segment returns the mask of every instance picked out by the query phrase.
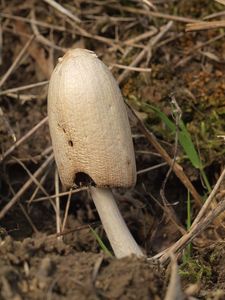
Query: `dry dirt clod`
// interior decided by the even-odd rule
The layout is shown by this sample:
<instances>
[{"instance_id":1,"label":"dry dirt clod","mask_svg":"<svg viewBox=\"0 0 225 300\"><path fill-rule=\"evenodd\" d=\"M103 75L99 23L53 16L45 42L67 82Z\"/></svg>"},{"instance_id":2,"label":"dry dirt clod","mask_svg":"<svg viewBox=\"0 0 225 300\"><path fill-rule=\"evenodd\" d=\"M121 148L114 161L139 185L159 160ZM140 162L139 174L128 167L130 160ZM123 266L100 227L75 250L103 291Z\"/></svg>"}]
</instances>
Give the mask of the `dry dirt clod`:
<instances>
[{"instance_id":1,"label":"dry dirt clod","mask_svg":"<svg viewBox=\"0 0 225 300\"><path fill-rule=\"evenodd\" d=\"M83 300L90 299L100 299L145 300L151 299L159 300L163 297L165 288L164 285L164 274L163 269L143 258L141 259L134 256L129 257L118 260L114 258L104 257L100 254L95 254L78 252L60 242L60 252L56 242L51 241L42 236L35 239L28 239L23 242L14 242L11 238L7 238L2 245L0 249L0 255L1 259L0 266L0 298L6 300L33 299L44 299L47 293L49 299L79 299ZM29 272L24 275L24 260L29 265ZM97 272L95 272L96 264L99 259L101 262ZM10 258L13 254L18 260ZM93 282L93 271L95 274L95 279ZM9 263L12 267L7 267Z\"/></svg>"}]
</instances>

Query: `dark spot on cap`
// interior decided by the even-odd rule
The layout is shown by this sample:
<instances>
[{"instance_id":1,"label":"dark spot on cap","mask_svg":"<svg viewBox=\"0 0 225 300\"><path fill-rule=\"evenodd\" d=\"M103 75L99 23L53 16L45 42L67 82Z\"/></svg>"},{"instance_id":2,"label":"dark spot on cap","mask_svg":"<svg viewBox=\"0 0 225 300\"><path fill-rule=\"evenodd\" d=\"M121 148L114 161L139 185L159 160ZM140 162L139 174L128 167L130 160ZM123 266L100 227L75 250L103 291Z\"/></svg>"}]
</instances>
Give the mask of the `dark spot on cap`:
<instances>
[{"instance_id":1,"label":"dark spot on cap","mask_svg":"<svg viewBox=\"0 0 225 300\"><path fill-rule=\"evenodd\" d=\"M71 140L68 141L69 146L73 147L73 141Z\"/></svg>"}]
</instances>

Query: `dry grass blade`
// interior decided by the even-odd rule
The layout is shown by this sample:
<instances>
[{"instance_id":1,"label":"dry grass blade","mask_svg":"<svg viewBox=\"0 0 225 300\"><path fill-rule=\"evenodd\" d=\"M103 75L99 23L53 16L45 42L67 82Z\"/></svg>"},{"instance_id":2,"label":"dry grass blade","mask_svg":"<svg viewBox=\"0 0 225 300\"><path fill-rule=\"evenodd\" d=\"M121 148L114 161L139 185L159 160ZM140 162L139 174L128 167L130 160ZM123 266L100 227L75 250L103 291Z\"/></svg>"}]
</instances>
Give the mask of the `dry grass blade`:
<instances>
[{"instance_id":1,"label":"dry grass blade","mask_svg":"<svg viewBox=\"0 0 225 300\"><path fill-rule=\"evenodd\" d=\"M21 138L14 144L4 153L3 154L0 158L0 162L2 161L9 155L20 145L36 131L43 125L47 122L48 118L49 117L46 117L43 119L29 131Z\"/></svg>"},{"instance_id":2,"label":"dry grass blade","mask_svg":"<svg viewBox=\"0 0 225 300\"><path fill-rule=\"evenodd\" d=\"M65 212L62 226L62 231L66 230L65 229L68 216L69 209L72 195L72 190L71 188L68 195L68 199L67 200Z\"/></svg>"},{"instance_id":3,"label":"dry grass blade","mask_svg":"<svg viewBox=\"0 0 225 300\"><path fill-rule=\"evenodd\" d=\"M199 21L195 19L178 16L166 14L164 13L148 11L147 10L139 9L127 6L117 5L107 5L106 3L106 5L111 7L120 11L124 11L135 14L139 14L143 15L148 16L165 19L166 20L170 20L184 23L197 22Z\"/></svg>"},{"instance_id":4,"label":"dry grass blade","mask_svg":"<svg viewBox=\"0 0 225 300\"><path fill-rule=\"evenodd\" d=\"M35 99L40 98L36 95L32 94L19 94L19 95L15 93L9 93L6 95L10 98L18 100L16 101L20 100L19 101L22 105L27 102L30 101L37 100Z\"/></svg>"},{"instance_id":5,"label":"dry grass blade","mask_svg":"<svg viewBox=\"0 0 225 300\"><path fill-rule=\"evenodd\" d=\"M135 67L127 66L119 64L113 64L111 65L112 69L114 67L121 69L130 70L128 71L143 72L147 72L147 73L151 72L152 69L150 68L145 68Z\"/></svg>"},{"instance_id":6,"label":"dry grass blade","mask_svg":"<svg viewBox=\"0 0 225 300\"><path fill-rule=\"evenodd\" d=\"M40 82L27 85L19 87L9 89L1 91L0 90L0 95L6 95L10 93L17 93L24 90L31 89L33 88L47 85L50 82L48 80Z\"/></svg>"},{"instance_id":7,"label":"dry grass blade","mask_svg":"<svg viewBox=\"0 0 225 300\"><path fill-rule=\"evenodd\" d=\"M18 202L20 198L26 191L31 185L33 183L33 179L31 177L20 189L13 197L3 208L0 212L0 219L2 219L14 205ZM38 169L33 175L34 178L37 178L45 169L53 159L53 155L52 153Z\"/></svg>"},{"instance_id":8,"label":"dry grass blade","mask_svg":"<svg viewBox=\"0 0 225 300\"><path fill-rule=\"evenodd\" d=\"M225 11L223 11L219 12L213 13L204 17L203 20L205 21L218 17L223 17L225 15Z\"/></svg>"},{"instance_id":9,"label":"dry grass blade","mask_svg":"<svg viewBox=\"0 0 225 300\"><path fill-rule=\"evenodd\" d=\"M100 42L104 43L111 46L116 47L116 46L118 47L115 40L98 35L89 33L84 29L80 27L76 26L77 32L76 34L84 37L99 41Z\"/></svg>"},{"instance_id":10,"label":"dry grass blade","mask_svg":"<svg viewBox=\"0 0 225 300\"><path fill-rule=\"evenodd\" d=\"M186 25L186 32L193 31L198 31L212 29L224 28L225 26L225 21L223 20L219 21L214 21L208 22L202 21L194 23L195 24L191 23ZM225 5L225 0L214 0L217 2L223 5ZM216 16L216 14L213 15ZM207 18L206 16L205 20Z\"/></svg>"},{"instance_id":11,"label":"dry grass blade","mask_svg":"<svg viewBox=\"0 0 225 300\"><path fill-rule=\"evenodd\" d=\"M137 175L143 174L148 172L162 167L168 164L165 162L163 163L161 163L147 168L137 171Z\"/></svg>"},{"instance_id":12,"label":"dry grass blade","mask_svg":"<svg viewBox=\"0 0 225 300\"><path fill-rule=\"evenodd\" d=\"M27 202L28 206L30 205L35 198L39 190L39 186L37 186L32 194L30 198ZM46 171L39 181L41 185L42 187L46 179L50 169ZM49 199L49 197L45 197L48 199Z\"/></svg>"},{"instance_id":13,"label":"dry grass blade","mask_svg":"<svg viewBox=\"0 0 225 300\"><path fill-rule=\"evenodd\" d=\"M66 9L61 5L55 1L53 0L42 0L54 8L58 11L71 19L77 23L80 23L81 21L78 17L74 16L71 12Z\"/></svg>"},{"instance_id":14,"label":"dry grass blade","mask_svg":"<svg viewBox=\"0 0 225 300\"><path fill-rule=\"evenodd\" d=\"M225 169L224 169L219 178L217 181L217 182L212 191L199 212L194 221L192 224L191 229L195 227L200 221L206 212L210 205L214 199L216 194L217 193L220 186L225 177Z\"/></svg>"},{"instance_id":15,"label":"dry grass blade","mask_svg":"<svg viewBox=\"0 0 225 300\"><path fill-rule=\"evenodd\" d=\"M55 190L56 196L55 201L56 217L56 232L59 233L61 232L61 225L60 208L60 199L58 195L59 193L59 178L56 166L55 168ZM58 241L59 240L62 238L58 237Z\"/></svg>"},{"instance_id":16,"label":"dry grass blade","mask_svg":"<svg viewBox=\"0 0 225 300\"><path fill-rule=\"evenodd\" d=\"M141 41L151 37L157 34L158 32L158 31L154 26L150 31L146 32L144 32L144 33L137 36L133 38L131 38L123 42L123 44L132 46L133 44Z\"/></svg>"},{"instance_id":17,"label":"dry grass blade","mask_svg":"<svg viewBox=\"0 0 225 300\"><path fill-rule=\"evenodd\" d=\"M185 31L187 32L194 31L198 31L212 29L224 28L225 26L225 21L221 20L221 21L202 22L194 23L187 24L186 27Z\"/></svg>"},{"instance_id":18,"label":"dry grass blade","mask_svg":"<svg viewBox=\"0 0 225 300\"><path fill-rule=\"evenodd\" d=\"M223 5L225 5L225 0L214 0L217 2Z\"/></svg>"}]
</instances>

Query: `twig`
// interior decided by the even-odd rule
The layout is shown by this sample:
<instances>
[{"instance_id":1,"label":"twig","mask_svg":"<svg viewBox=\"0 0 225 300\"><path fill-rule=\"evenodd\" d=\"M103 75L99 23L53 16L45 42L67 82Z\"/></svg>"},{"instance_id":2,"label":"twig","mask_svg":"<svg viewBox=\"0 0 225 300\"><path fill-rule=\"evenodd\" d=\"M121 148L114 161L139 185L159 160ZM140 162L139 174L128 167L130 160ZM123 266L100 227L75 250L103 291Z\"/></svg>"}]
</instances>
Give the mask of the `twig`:
<instances>
[{"instance_id":1,"label":"twig","mask_svg":"<svg viewBox=\"0 0 225 300\"><path fill-rule=\"evenodd\" d=\"M69 11L66 9L61 5L53 0L42 0L57 10L61 13L65 15L77 23L79 23L82 21L79 18L74 15Z\"/></svg>"},{"instance_id":2,"label":"twig","mask_svg":"<svg viewBox=\"0 0 225 300\"><path fill-rule=\"evenodd\" d=\"M14 144L4 153L2 155L0 158L0 162L2 161L10 154L20 145L36 131L43 125L47 122L48 118L49 117L46 117L43 119L29 131L21 138Z\"/></svg>"},{"instance_id":3,"label":"twig","mask_svg":"<svg viewBox=\"0 0 225 300\"><path fill-rule=\"evenodd\" d=\"M13 206L18 202L20 198L30 186L33 182L32 178L30 178L20 189L13 197L3 208L0 212L0 219L2 219ZM51 154L39 168L35 172L32 176L36 178L40 175L53 159L53 154Z\"/></svg>"},{"instance_id":4,"label":"twig","mask_svg":"<svg viewBox=\"0 0 225 300\"><path fill-rule=\"evenodd\" d=\"M4 75L0 81L0 89L2 86L6 81L11 74L17 66L20 61L24 55L26 51L29 47L33 41L35 37L33 34L30 39L27 42L20 52L16 58L13 63Z\"/></svg>"}]
</instances>

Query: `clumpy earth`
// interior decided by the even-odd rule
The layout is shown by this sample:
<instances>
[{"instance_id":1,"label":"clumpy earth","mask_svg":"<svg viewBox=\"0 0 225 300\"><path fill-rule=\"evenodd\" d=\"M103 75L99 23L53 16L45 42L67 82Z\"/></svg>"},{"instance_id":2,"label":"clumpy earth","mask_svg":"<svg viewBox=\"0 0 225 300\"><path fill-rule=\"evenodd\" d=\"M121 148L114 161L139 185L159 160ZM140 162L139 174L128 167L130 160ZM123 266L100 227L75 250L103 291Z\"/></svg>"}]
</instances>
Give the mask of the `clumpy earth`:
<instances>
[{"instance_id":1,"label":"clumpy earth","mask_svg":"<svg viewBox=\"0 0 225 300\"><path fill-rule=\"evenodd\" d=\"M50 239L45 236L41 236L34 239L29 238L25 239L21 242L15 241L10 237L1 242L0 253L0 293L1 299L37 299L97 299L153 299L157 300L162 299L165 292L164 277L163 269L159 265L150 263L145 259L139 259L135 257L129 257L118 260L114 258L88 252L78 252L62 242L55 239Z\"/></svg>"},{"instance_id":2,"label":"clumpy earth","mask_svg":"<svg viewBox=\"0 0 225 300\"><path fill-rule=\"evenodd\" d=\"M71 198L66 225L61 235L56 236L55 196L56 192L54 159L50 162L37 178L38 182L32 182L32 176L52 153L51 143L47 121L29 136L26 135L47 116L47 83L59 57L69 48L85 48L95 51L110 69L118 81L125 100L136 112L140 121L154 134L160 144L172 158L176 152L177 161L204 201L217 181L225 164L224 132L225 128L225 83L224 79L225 47L224 28L190 32L185 31L187 23L199 20L224 20L224 6L212 0L146 1L82 1L55 1L82 20L80 24L43 1L11 0L0 2L0 16L1 20L0 39L0 213L13 198L17 197L15 203L0 221L0 300L71 299L133 299L151 299L164 300L167 291L171 273L169 265L160 266L158 262L131 257L118 260L112 256L107 256L97 241L96 234L112 254L111 249L92 201L86 191L73 191ZM135 239L149 258L176 242L184 234L178 229L187 230L199 211L199 207L173 172L169 176L162 195L162 186L169 170L162 156L149 141L134 118L129 114L132 129L138 174L136 186L129 190L114 190L115 197L124 218ZM225 300L225 276L224 213L216 220L178 256L179 277L186 297L208 300ZM174 123L177 113L171 101L173 95L181 112L182 119L202 164L204 174L193 164L180 143L176 147L175 134L150 106L154 106ZM60 199L60 217L63 222L69 195L59 183ZM215 205L224 199L224 180L217 191ZM18 147L8 153L15 141L26 138ZM154 39L165 27L169 28L156 43ZM139 57L135 72L130 68ZM168 207L172 209L174 220L168 213ZM204 175L208 180L208 187L204 179ZM26 86L34 83L32 88ZM29 187L24 188L30 180Z\"/></svg>"}]
</instances>

